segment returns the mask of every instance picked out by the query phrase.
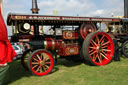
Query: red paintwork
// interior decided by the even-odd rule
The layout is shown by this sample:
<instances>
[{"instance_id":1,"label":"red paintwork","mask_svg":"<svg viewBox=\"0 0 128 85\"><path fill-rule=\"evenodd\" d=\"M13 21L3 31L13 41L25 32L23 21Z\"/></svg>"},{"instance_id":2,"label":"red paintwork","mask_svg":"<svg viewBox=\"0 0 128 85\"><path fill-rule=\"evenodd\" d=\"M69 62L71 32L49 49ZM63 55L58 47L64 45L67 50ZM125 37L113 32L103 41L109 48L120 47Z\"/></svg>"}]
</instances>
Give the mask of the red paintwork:
<instances>
[{"instance_id":1,"label":"red paintwork","mask_svg":"<svg viewBox=\"0 0 128 85\"><path fill-rule=\"evenodd\" d=\"M51 40L46 39L44 42L46 43L44 43L45 45L45 49L53 50L58 49L59 49L60 45L62 44L62 40L53 40L51 37ZM49 37L49 39L50 39L50 38Z\"/></svg>"},{"instance_id":2,"label":"red paintwork","mask_svg":"<svg viewBox=\"0 0 128 85\"><path fill-rule=\"evenodd\" d=\"M59 49L63 41L61 40L55 40L55 49Z\"/></svg>"},{"instance_id":3,"label":"red paintwork","mask_svg":"<svg viewBox=\"0 0 128 85\"><path fill-rule=\"evenodd\" d=\"M61 46L58 51L58 54L61 56L65 56L78 55L79 53L79 46L77 45L69 45L71 46L65 45L61 45ZM72 48L74 51L75 52L70 52L71 50Z\"/></svg>"},{"instance_id":4,"label":"red paintwork","mask_svg":"<svg viewBox=\"0 0 128 85\"><path fill-rule=\"evenodd\" d=\"M63 39L67 39L71 40L78 39L78 32L70 31L64 31L62 37Z\"/></svg>"},{"instance_id":5,"label":"red paintwork","mask_svg":"<svg viewBox=\"0 0 128 85\"><path fill-rule=\"evenodd\" d=\"M67 45L72 43L65 43L63 40L55 40L51 38L46 38L45 41L44 41L45 43L44 43L45 45L44 46L45 46L45 49L47 49L47 50L58 50L58 54L62 56L71 56L71 55L78 55L79 54L79 46L78 45ZM72 31L66 31L65 33L69 32L72 33L72 35L73 35L70 39L75 39L76 37L75 36L76 35L75 32ZM78 33L77 33L77 37L78 37ZM73 52L71 52L72 50ZM64 38L67 39L67 38ZM74 37L73 36L74 36ZM68 39L69 39L69 38Z\"/></svg>"},{"instance_id":6,"label":"red paintwork","mask_svg":"<svg viewBox=\"0 0 128 85\"><path fill-rule=\"evenodd\" d=\"M47 44L46 45L47 48L45 49L52 49L52 41L46 41Z\"/></svg>"},{"instance_id":7,"label":"red paintwork","mask_svg":"<svg viewBox=\"0 0 128 85\"><path fill-rule=\"evenodd\" d=\"M54 39L51 38L45 38L46 41L50 41Z\"/></svg>"}]
</instances>

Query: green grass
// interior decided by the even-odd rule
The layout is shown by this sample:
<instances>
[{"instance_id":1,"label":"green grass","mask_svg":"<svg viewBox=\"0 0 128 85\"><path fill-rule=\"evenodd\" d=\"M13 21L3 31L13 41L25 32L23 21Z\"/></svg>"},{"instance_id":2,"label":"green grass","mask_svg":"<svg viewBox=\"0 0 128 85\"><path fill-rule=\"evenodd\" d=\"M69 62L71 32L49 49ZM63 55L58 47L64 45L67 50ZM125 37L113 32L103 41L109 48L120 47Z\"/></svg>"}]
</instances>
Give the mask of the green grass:
<instances>
[{"instance_id":1,"label":"green grass","mask_svg":"<svg viewBox=\"0 0 128 85\"><path fill-rule=\"evenodd\" d=\"M9 73L7 81L11 82L8 84L11 85L128 85L128 59L126 58L121 58L121 61L119 62L113 62L105 66L97 67L99 66L90 66L83 63L76 63L68 61L64 59L60 59L58 63L53 70L54 71L50 74L45 76L40 77L32 75L29 71L24 70L24 69L21 65L19 60L12 63L10 63L10 66Z\"/></svg>"}]
</instances>

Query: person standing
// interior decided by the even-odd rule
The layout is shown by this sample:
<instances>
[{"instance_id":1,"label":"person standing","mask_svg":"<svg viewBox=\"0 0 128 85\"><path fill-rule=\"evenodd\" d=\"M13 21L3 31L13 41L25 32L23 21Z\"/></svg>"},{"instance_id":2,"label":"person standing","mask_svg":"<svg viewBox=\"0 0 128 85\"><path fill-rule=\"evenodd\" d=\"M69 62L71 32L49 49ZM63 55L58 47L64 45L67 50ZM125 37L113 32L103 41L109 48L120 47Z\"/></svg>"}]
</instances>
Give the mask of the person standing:
<instances>
[{"instance_id":1,"label":"person standing","mask_svg":"<svg viewBox=\"0 0 128 85\"><path fill-rule=\"evenodd\" d=\"M4 22L2 15L2 0L0 0L0 85L2 85L6 82L5 77L6 73L7 75L7 71L9 67L10 66L6 63L11 62L12 62L13 59L16 55L16 53L13 49L8 39L7 29Z\"/></svg>"}]
</instances>

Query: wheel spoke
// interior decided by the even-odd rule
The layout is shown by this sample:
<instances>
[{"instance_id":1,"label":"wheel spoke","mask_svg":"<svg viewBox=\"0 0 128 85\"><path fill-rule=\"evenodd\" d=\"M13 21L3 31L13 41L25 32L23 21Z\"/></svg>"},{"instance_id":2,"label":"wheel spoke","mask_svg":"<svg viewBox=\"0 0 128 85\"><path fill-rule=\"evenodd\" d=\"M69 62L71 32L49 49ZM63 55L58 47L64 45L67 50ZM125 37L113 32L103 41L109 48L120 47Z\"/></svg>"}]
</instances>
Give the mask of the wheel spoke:
<instances>
[{"instance_id":1,"label":"wheel spoke","mask_svg":"<svg viewBox=\"0 0 128 85\"><path fill-rule=\"evenodd\" d=\"M43 59L43 54L41 52L41 57L40 57L42 61Z\"/></svg>"},{"instance_id":2,"label":"wheel spoke","mask_svg":"<svg viewBox=\"0 0 128 85\"><path fill-rule=\"evenodd\" d=\"M42 53L44 58L44 56L48 56L47 55L46 53Z\"/></svg>"},{"instance_id":3,"label":"wheel spoke","mask_svg":"<svg viewBox=\"0 0 128 85\"><path fill-rule=\"evenodd\" d=\"M95 49L96 49L96 47L90 47L88 48Z\"/></svg>"},{"instance_id":4,"label":"wheel spoke","mask_svg":"<svg viewBox=\"0 0 128 85\"><path fill-rule=\"evenodd\" d=\"M35 58L33 58L33 60L38 62L39 61Z\"/></svg>"},{"instance_id":5,"label":"wheel spoke","mask_svg":"<svg viewBox=\"0 0 128 85\"><path fill-rule=\"evenodd\" d=\"M51 64L51 62L45 62L45 64Z\"/></svg>"},{"instance_id":6,"label":"wheel spoke","mask_svg":"<svg viewBox=\"0 0 128 85\"><path fill-rule=\"evenodd\" d=\"M44 66L48 69L50 67L47 65Z\"/></svg>"},{"instance_id":7,"label":"wheel spoke","mask_svg":"<svg viewBox=\"0 0 128 85\"><path fill-rule=\"evenodd\" d=\"M96 41L95 43L93 39L92 42L92 44L93 42L95 46L97 46Z\"/></svg>"},{"instance_id":8,"label":"wheel spoke","mask_svg":"<svg viewBox=\"0 0 128 85\"><path fill-rule=\"evenodd\" d=\"M107 46L102 46L102 49L105 48L109 47Z\"/></svg>"},{"instance_id":9,"label":"wheel spoke","mask_svg":"<svg viewBox=\"0 0 128 85\"><path fill-rule=\"evenodd\" d=\"M38 66L37 70L36 71L36 72L40 71L41 66Z\"/></svg>"},{"instance_id":10,"label":"wheel spoke","mask_svg":"<svg viewBox=\"0 0 128 85\"><path fill-rule=\"evenodd\" d=\"M102 64L102 57L100 53L100 58Z\"/></svg>"},{"instance_id":11,"label":"wheel spoke","mask_svg":"<svg viewBox=\"0 0 128 85\"><path fill-rule=\"evenodd\" d=\"M100 63L102 63L101 60L102 62L101 56L99 53L98 59Z\"/></svg>"},{"instance_id":12,"label":"wheel spoke","mask_svg":"<svg viewBox=\"0 0 128 85\"><path fill-rule=\"evenodd\" d=\"M101 42L104 38L106 36L103 35L100 40L99 42Z\"/></svg>"},{"instance_id":13,"label":"wheel spoke","mask_svg":"<svg viewBox=\"0 0 128 85\"><path fill-rule=\"evenodd\" d=\"M103 44L105 40L103 39L101 42L101 46Z\"/></svg>"},{"instance_id":14,"label":"wheel spoke","mask_svg":"<svg viewBox=\"0 0 128 85\"><path fill-rule=\"evenodd\" d=\"M110 41L107 42L101 45L103 46L110 43Z\"/></svg>"},{"instance_id":15,"label":"wheel spoke","mask_svg":"<svg viewBox=\"0 0 128 85\"><path fill-rule=\"evenodd\" d=\"M90 44L94 47L96 46L91 42Z\"/></svg>"},{"instance_id":16,"label":"wheel spoke","mask_svg":"<svg viewBox=\"0 0 128 85\"><path fill-rule=\"evenodd\" d=\"M98 55L97 53L96 56L94 54L93 59L95 62L96 60L98 56Z\"/></svg>"},{"instance_id":17,"label":"wheel spoke","mask_svg":"<svg viewBox=\"0 0 128 85\"><path fill-rule=\"evenodd\" d=\"M43 56L42 60L45 60L45 53L42 53L42 58Z\"/></svg>"},{"instance_id":18,"label":"wheel spoke","mask_svg":"<svg viewBox=\"0 0 128 85\"><path fill-rule=\"evenodd\" d=\"M37 62L32 62L32 64L40 64Z\"/></svg>"},{"instance_id":19,"label":"wheel spoke","mask_svg":"<svg viewBox=\"0 0 128 85\"><path fill-rule=\"evenodd\" d=\"M46 71L46 70L45 66L42 66L44 71L45 73Z\"/></svg>"},{"instance_id":20,"label":"wheel spoke","mask_svg":"<svg viewBox=\"0 0 128 85\"><path fill-rule=\"evenodd\" d=\"M40 67L40 73L44 72L42 71L42 67Z\"/></svg>"},{"instance_id":21,"label":"wheel spoke","mask_svg":"<svg viewBox=\"0 0 128 85\"><path fill-rule=\"evenodd\" d=\"M48 58L46 59L44 60L46 61L51 60Z\"/></svg>"},{"instance_id":22,"label":"wheel spoke","mask_svg":"<svg viewBox=\"0 0 128 85\"><path fill-rule=\"evenodd\" d=\"M92 58L94 60L95 57L95 53Z\"/></svg>"},{"instance_id":23,"label":"wheel spoke","mask_svg":"<svg viewBox=\"0 0 128 85\"><path fill-rule=\"evenodd\" d=\"M108 55L103 51L102 49L102 53L105 55Z\"/></svg>"},{"instance_id":24,"label":"wheel spoke","mask_svg":"<svg viewBox=\"0 0 128 85\"><path fill-rule=\"evenodd\" d=\"M103 49L102 50L106 52L111 52L111 50Z\"/></svg>"},{"instance_id":25,"label":"wheel spoke","mask_svg":"<svg viewBox=\"0 0 128 85\"><path fill-rule=\"evenodd\" d=\"M89 51L89 53L91 53L96 49L91 49L93 50Z\"/></svg>"},{"instance_id":26,"label":"wheel spoke","mask_svg":"<svg viewBox=\"0 0 128 85\"><path fill-rule=\"evenodd\" d=\"M39 60L41 60L40 56L38 54L36 55Z\"/></svg>"},{"instance_id":27,"label":"wheel spoke","mask_svg":"<svg viewBox=\"0 0 128 85\"><path fill-rule=\"evenodd\" d=\"M96 51L95 51L91 53L90 56L96 53Z\"/></svg>"},{"instance_id":28,"label":"wheel spoke","mask_svg":"<svg viewBox=\"0 0 128 85\"><path fill-rule=\"evenodd\" d=\"M47 56L44 52L43 54L43 60L44 62L48 60L49 60L48 54Z\"/></svg>"},{"instance_id":29,"label":"wheel spoke","mask_svg":"<svg viewBox=\"0 0 128 85\"><path fill-rule=\"evenodd\" d=\"M99 46L100 42L97 34L96 37L96 38Z\"/></svg>"},{"instance_id":30,"label":"wheel spoke","mask_svg":"<svg viewBox=\"0 0 128 85\"><path fill-rule=\"evenodd\" d=\"M107 61L108 59L103 53L100 53Z\"/></svg>"},{"instance_id":31,"label":"wheel spoke","mask_svg":"<svg viewBox=\"0 0 128 85\"><path fill-rule=\"evenodd\" d=\"M38 66L40 65L34 65L36 66L32 67L34 69Z\"/></svg>"}]
</instances>

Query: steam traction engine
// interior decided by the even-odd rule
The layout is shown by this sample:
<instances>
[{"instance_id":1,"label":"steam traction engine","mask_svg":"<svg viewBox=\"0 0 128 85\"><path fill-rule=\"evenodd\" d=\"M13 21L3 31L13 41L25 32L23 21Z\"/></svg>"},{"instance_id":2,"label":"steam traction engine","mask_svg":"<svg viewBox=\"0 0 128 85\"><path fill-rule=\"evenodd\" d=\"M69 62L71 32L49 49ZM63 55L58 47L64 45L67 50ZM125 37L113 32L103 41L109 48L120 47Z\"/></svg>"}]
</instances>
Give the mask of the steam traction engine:
<instances>
[{"instance_id":1,"label":"steam traction engine","mask_svg":"<svg viewBox=\"0 0 128 85\"><path fill-rule=\"evenodd\" d=\"M53 16L33 15L25 15L13 14L9 14L8 17L7 24L12 26L12 29L13 35L11 38L11 42L22 42L27 43L30 45L30 49L26 50L23 54L21 58L22 65L27 69L29 69L33 74L41 76L50 73L53 68L55 60L57 59L57 55L64 58L69 59L78 59L78 58L84 61L88 62L93 65L99 66L108 64L112 59L112 58L114 51L114 47L113 42L110 36L106 33L101 31L100 27L100 23L104 22L105 23L117 23L121 22L121 19L117 18L106 18L86 17L81 17L61 16ZM29 58L27 61L25 59Z\"/></svg>"},{"instance_id":2,"label":"steam traction engine","mask_svg":"<svg viewBox=\"0 0 128 85\"><path fill-rule=\"evenodd\" d=\"M111 24L122 23L122 19L118 18L107 18L87 17L83 17L63 16L51 16L37 15L38 11L39 11L36 0L32 0L32 13L36 13L34 14L30 15L12 14L8 14L7 24L12 27L12 31L11 42L21 42L27 44L29 44L30 48L24 52L21 58L21 62L24 67L24 68L29 69L32 73L36 75L41 76L45 75L51 72L58 57L56 56L58 55L63 58L65 58L69 60L76 60L81 59L79 60L85 61L93 65L99 66L108 64L112 59L112 58L114 51L114 47L112 38L106 33L101 31L101 24L104 23L107 25L107 28L111 28Z\"/></svg>"}]
</instances>

